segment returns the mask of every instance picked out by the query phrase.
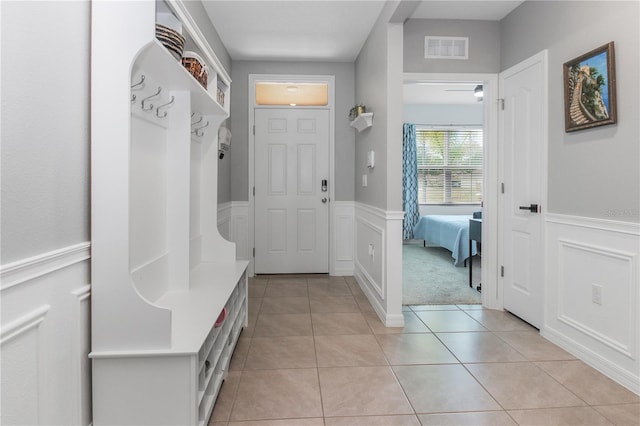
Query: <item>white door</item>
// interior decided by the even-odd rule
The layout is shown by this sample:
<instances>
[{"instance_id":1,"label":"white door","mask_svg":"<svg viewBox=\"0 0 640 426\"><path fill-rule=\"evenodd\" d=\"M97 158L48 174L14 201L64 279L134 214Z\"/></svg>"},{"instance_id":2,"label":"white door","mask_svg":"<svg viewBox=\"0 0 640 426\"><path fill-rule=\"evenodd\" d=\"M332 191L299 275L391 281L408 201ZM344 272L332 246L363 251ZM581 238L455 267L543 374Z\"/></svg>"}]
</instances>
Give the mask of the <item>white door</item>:
<instances>
[{"instance_id":1,"label":"white door","mask_svg":"<svg viewBox=\"0 0 640 426\"><path fill-rule=\"evenodd\" d=\"M504 308L538 328L543 325L544 270L543 243L543 226L542 203L546 198L545 178L546 170L544 155L546 151L546 98L545 94L546 80L546 52L542 52L500 74L500 97L504 102L501 119L504 194L502 198L502 236Z\"/></svg>"},{"instance_id":2,"label":"white door","mask_svg":"<svg viewBox=\"0 0 640 426\"><path fill-rule=\"evenodd\" d=\"M328 179L329 175L329 111L322 109L255 109L255 273L328 273L329 205Z\"/></svg>"}]
</instances>

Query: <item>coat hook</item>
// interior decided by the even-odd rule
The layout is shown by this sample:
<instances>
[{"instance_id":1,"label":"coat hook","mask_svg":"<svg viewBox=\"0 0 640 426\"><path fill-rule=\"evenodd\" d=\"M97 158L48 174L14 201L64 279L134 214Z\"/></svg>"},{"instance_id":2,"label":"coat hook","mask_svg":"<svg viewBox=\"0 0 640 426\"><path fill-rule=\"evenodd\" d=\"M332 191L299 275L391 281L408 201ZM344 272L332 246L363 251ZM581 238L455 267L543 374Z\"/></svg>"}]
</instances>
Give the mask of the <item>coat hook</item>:
<instances>
[{"instance_id":1,"label":"coat hook","mask_svg":"<svg viewBox=\"0 0 640 426\"><path fill-rule=\"evenodd\" d=\"M144 82L146 77L143 73L140 77L140 81L139 82L132 85L131 88L132 89L137 88L135 87L142 85ZM132 94L131 99L132 104L136 99L136 95L134 94Z\"/></svg>"},{"instance_id":2,"label":"coat hook","mask_svg":"<svg viewBox=\"0 0 640 426\"><path fill-rule=\"evenodd\" d=\"M159 85L157 93L154 94L147 97L141 101L141 108L145 111L151 111L153 108L153 104L149 104L149 108L146 108L145 105L145 101L149 100L149 99L157 96L161 93L162 89Z\"/></svg>"},{"instance_id":3,"label":"coat hook","mask_svg":"<svg viewBox=\"0 0 640 426\"><path fill-rule=\"evenodd\" d=\"M202 129L207 127L209 125L209 121L207 121L204 125L195 129L194 129L193 133L197 136L199 137L203 136L204 132L203 133Z\"/></svg>"},{"instance_id":4,"label":"coat hook","mask_svg":"<svg viewBox=\"0 0 640 426\"><path fill-rule=\"evenodd\" d=\"M191 122L191 126L193 126L203 121L204 116L201 115L200 119L194 122ZM195 112L194 113L193 112L191 116L193 119L193 116L197 113Z\"/></svg>"},{"instance_id":5,"label":"coat hook","mask_svg":"<svg viewBox=\"0 0 640 426\"><path fill-rule=\"evenodd\" d=\"M160 115L160 109L166 107L168 107L172 105L175 99L174 96L171 96L171 100L167 103L159 106L156 108L156 111L157 117L162 118L166 117L167 116L167 112L165 110L163 115Z\"/></svg>"}]
</instances>

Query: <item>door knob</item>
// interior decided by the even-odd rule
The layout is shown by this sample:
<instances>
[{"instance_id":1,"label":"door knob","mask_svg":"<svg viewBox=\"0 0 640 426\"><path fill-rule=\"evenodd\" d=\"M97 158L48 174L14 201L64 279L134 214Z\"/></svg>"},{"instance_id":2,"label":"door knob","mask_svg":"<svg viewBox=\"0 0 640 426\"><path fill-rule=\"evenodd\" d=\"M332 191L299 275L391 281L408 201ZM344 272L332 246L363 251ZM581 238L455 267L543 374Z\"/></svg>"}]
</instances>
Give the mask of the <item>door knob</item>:
<instances>
[{"instance_id":1,"label":"door knob","mask_svg":"<svg viewBox=\"0 0 640 426\"><path fill-rule=\"evenodd\" d=\"M322 198L321 202L322 200L322 203L326 203L327 202L327 198Z\"/></svg>"},{"instance_id":2,"label":"door knob","mask_svg":"<svg viewBox=\"0 0 640 426\"><path fill-rule=\"evenodd\" d=\"M533 213L537 213L539 212L539 208L538 204L530 204L530 206L520 206L519 209L522 210L528 210Z\"/></svg>"}]
</instances>

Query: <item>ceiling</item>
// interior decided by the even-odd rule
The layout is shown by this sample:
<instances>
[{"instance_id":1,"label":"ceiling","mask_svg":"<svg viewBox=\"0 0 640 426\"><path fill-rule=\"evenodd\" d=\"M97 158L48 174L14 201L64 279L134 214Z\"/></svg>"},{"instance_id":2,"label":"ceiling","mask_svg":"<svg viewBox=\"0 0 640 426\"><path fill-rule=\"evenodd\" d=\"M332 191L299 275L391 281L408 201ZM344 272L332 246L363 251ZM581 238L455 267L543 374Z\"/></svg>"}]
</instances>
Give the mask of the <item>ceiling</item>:
<instances>
[{"instance_id":1,"label":"ceiling","mask_svg":"<svg viewBox=\"0 0 640 426\"><path fill-rule=\"evenodd\" d=\"M385 0L203 0L205 9L233 60L247 60L351 62L355 60L385 4ZM409 18L418 19L500 20L524 1L501 0L495 1L431 0L422 0ZM478 101L473 95L475 85L451 84L420 84L410 83L405 85L405 103L474 104Z\"/></svg>"},{"instance_id":2,"label":"ceiling","mask_svg":"<svg viewBox=\"0 0 640 426\"><path fill-rule=\"evenodd\" d=\"M277 60L351 62L356 58L384 5L384 1L377 0L369 1L286 0L272 1L268 0L238 1L204 0L203 5L233 60Z\"/></svg>"},{"instance_id":3,"label":"ceiling","mask_svg":"<svg viewBox=\"0 0 640 426\"><path fill-rule=\"evenodd\" d=\"M385 0L203 0L205 9L233 60L280 60L350 62L355 60L385 4ZM445 19L500 20L523 1L461 1L455 0L441 1L423 0L418 6L410 18L429 19Z\"/></svg>"}]
</instances>

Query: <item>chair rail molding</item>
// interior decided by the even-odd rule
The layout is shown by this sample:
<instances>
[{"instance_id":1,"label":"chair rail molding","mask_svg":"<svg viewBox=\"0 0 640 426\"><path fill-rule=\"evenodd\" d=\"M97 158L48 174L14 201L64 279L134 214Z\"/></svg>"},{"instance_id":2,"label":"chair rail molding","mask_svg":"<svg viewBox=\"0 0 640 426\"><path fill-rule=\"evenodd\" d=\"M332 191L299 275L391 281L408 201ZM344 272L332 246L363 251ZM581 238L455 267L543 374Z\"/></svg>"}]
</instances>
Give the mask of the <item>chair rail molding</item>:
<instances>
[{"instance_id":1,"label":"chair rail molding","mask_svg":"<svg viewBox=\"0 0 640 426\"><path fill-rule=\"evenodd\" d=\"M12 287L83 261L89 259L91 254L91 242L84 242L44 253L4 265L0 266L0 290L5 290Z\"/></svg>"}]
</instances>

